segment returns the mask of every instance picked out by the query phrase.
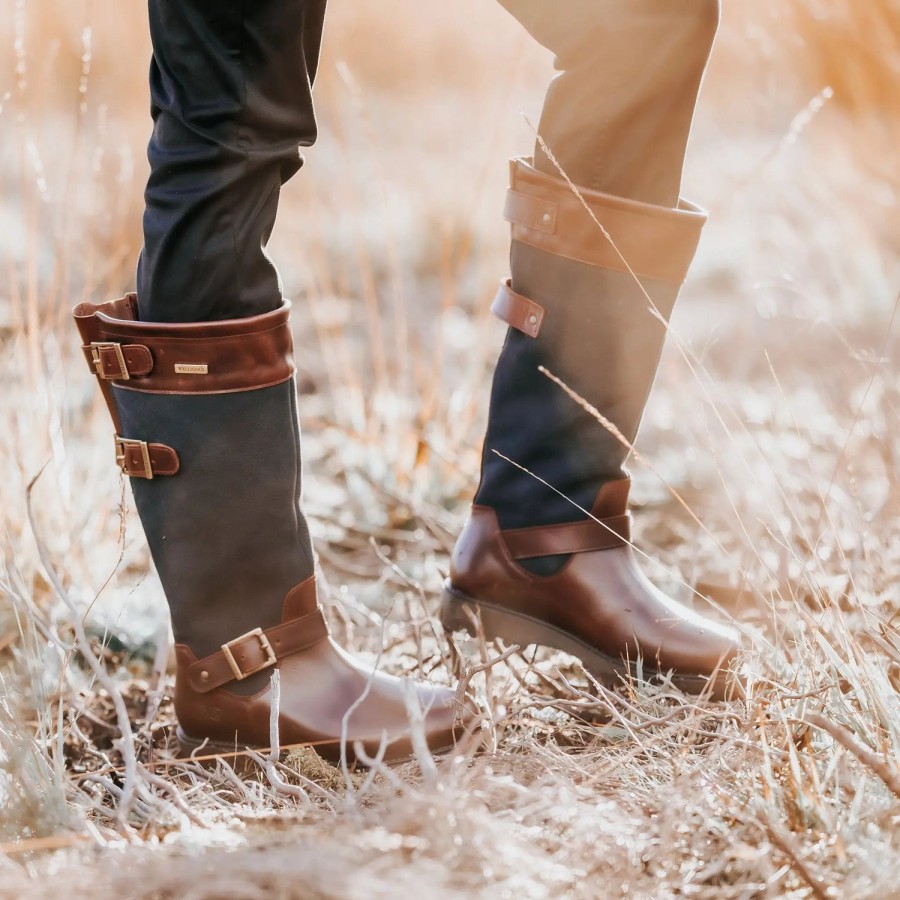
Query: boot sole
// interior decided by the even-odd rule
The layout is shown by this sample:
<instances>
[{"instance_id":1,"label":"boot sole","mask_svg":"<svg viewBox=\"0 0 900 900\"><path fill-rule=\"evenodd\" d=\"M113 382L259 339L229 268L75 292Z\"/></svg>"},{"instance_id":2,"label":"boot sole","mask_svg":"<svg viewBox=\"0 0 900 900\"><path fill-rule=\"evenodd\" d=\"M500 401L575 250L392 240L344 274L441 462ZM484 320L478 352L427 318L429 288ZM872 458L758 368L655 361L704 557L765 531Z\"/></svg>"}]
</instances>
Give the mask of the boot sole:
<instances>
[{"instance_id":1,"label":"boot sole","mask_svg":"<svg viewBox=\"0 0 900 900\"><path fill-rule=\"evenodd\" d=\"M215 763L219 758L252 766L258 765L249 755L247 751L252 750L265 756L268 752L268 748L260 747L252 747L231 743L219 742L201 738L194 738L186 734L179 725L175 731L178 744L178 758L188 760L196 754L200 762L209 763ZM279 754L279 761L283 761L286 757L289 750L281 750Z\"/></svg>"},{"instance_id":2,"label":"boot sole","mask_svg":"<svg viewBox=\"0 0 900 900\"><path fill-rule=\"evenodd\" d=\"M228 761L242 772L259 767L259 763L251 757L247 751L251 750L267 757L270 748L235 744L195 738L188 735L177 725L178 759L190 760L196 753L200 764L212 766L220 759ZM292 749L311 748L323 759L333 764L339 764L341 756L341 742L328 742L321 744L306 744L288 745L279 751L279 761L283 763ZM389 766L396 766L412 760L414 756L411 752L391 753L391 744L387 749L383 763ZM433 756L440 756L451 752L456 745L451 743L439 748L429 748ZM347 763L354 767L357 762L352 746L347 744ZM405 738L394 742L401 745ZM376 751L372 750L370 755L374 756Z\"/></svg>"},{"instance_id":3,"label":"boot sole","mask_svg":"<svg viewBox=\"0 0 900 900\"><path fill-rule=\"evenodd\" d=\"M195 758L200 765L211 768L221 759L229 763L241 775L248 774L251 770L259 768L259 764L247 753L247 748L243 748L239 745L190 737L177 725L176 736L178 747L177 758L187 761ZM279 761L283 761L288 753L282 750L279 754ZM267 748L249 748L265 755Z\"/></svg>"},{"instance_id":4,"label":"boot sole","mask_svg":"<svg viewBox=\"0 0 900 900\"><path fill-rule=\"evenodd\" d=\"M607 686L616 686L626 680L641 680L658 681L667 679L684 692L695 695L708 691L713 698L724 697L725 686L722 682L723 673L714 679L701 676L665 672L644 667L640 674L636 665L608 656L572 634L526 614L516 612L469 596L454 588L448 578L444 585L439 617L443 627L448 632L463 631L474 637L479 633L476 623L480 621L486 641L501 638L506 643L517 644L524 650L529 644L561 651L580 659L588 672L599 682Z\"/></svg>"}]
</instances>

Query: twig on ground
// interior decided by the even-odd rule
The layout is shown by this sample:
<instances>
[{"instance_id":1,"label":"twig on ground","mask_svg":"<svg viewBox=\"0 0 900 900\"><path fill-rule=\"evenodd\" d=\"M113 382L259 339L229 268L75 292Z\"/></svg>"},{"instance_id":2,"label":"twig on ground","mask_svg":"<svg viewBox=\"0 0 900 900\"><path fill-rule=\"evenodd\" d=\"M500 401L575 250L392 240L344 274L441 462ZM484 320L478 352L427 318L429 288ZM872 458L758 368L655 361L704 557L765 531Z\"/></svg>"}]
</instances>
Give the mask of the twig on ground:
<instances>
[{"instance_id":1,"label":"twig on ground","mask_svg":"<svg viewBox=\"0 0 900 900\"><path fill-rule=\"evenodd\" d=\"M56 594L68 609L71 616L78 646L96 679L107 690L115 709L121 737L115 742L119 747L125 766L125 776L122 790L116 792L120 800L116 815L120 826L126 827L132 799L138 783L136 758L133 735L128 712L120 691L91 647L90 641L85 631L83 618L62 583L50 558L49 552L35 518L32 500L34 487L43 472L43 467L29 482L26 492L26 507L30 526L37 545L39 557L49 580Z\"/></svg>"},{"instance_id":2,"label":"twig on ground","mask_svg":"<svg viewBox=\"0 0 900 900\"><path fill-rule=\"evenodd\" d=\"M790 837L783 830L768 822L760 822L763 828L771 841L788 859L791 865L808 886L817 900L833 900L837 895L836 889L830 886L825 885L820 878L816 876L794 848Z\"/></svg>"},{"instance_id":3,"label":"twig on ground","mask_svg":"<svg viewBox=\"0 0 900 900\"><path fill-rule=\"evenodd\" d=\"M794 721L811 725L827 733L836 741L879 777L885 785L896 797L900 799L900 774L887 763L883 757L863 745L849 730L818 713L808 713L801 719L795 719Z\"/></svg>"}]
</instances>

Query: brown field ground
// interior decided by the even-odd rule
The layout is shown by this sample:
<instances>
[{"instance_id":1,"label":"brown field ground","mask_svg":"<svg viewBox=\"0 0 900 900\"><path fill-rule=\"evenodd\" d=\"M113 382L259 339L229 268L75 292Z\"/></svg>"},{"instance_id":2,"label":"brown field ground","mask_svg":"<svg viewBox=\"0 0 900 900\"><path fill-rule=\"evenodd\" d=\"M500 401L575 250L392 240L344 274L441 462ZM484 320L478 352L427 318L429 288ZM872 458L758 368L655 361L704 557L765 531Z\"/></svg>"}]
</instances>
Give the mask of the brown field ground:
<instances>
[{"instance_id":1,"label":"brown field ground","mask_svg":"<svg viewBox=\"0 0 900 900\"><path fill-rule=\"evenodd\" d=\"M75 896L181 898L900 897L900 443L900 322L900 3L896 0L729 0L694 134L685 193L711 210L711 221L678 311L634 460L638 538L651 576L687 599L694 584L742 622L751 649L749 698L718 706L638 683L613 691L594 685L572 659L523 650L469 679L484 714L484 753L453 761L420 759L400 769L342 773L305 751L239 779L230 767L172 764L169 641L164 606L127 490L111 464L107 417L79 355L68 311L79 299L117 296L131 285L140 236L149 53L143 6L105 0L9 0L0 10L0 810L0 898ZM340 641L392 670L448 680L502 654L503 647L448 642L434 620L440 578L475 485L489 374L503 332L486 311L493 283L505 272L506 233L500 214L508 155L528 151L552 63L492 0L333 2L317 94L321 139L286 192L272 249L294 303L307 471L306 493L331 621Z\"/></svg>"}]
</instances>

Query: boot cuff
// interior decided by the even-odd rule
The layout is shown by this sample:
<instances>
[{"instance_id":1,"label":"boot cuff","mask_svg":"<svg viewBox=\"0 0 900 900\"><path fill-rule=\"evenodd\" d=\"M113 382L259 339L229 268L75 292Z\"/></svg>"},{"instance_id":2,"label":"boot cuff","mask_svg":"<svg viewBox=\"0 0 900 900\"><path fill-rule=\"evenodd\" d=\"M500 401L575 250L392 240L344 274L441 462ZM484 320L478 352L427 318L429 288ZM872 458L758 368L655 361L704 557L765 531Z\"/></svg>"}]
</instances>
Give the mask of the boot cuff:
<instances>
[{"instance_id":1,"label":"boot cuff","mask_svg":"<svg viewBox=\"0 0 900 900\"><path fill-rule=\"evenodd\" d=\"M75 307L73 314L83 342L82 350L92 371L103 384L111 382L118 388L165 394L216 394L253 390L278 384L289 379L295 371L289 322L290 304L287 300L279 309L262 315L239 319L194 323L146 323L138 320L138 306L135 295L130 294L121 299L102 304L82 303Z\"/></svg>"},{"instance_id":2,"label":"boot cuff","mask_svg":"<svg viewBox=\"0 0 900 900\"><path fill-rule=\"evenodd\" d=\"M677 208L667 208L569 185L565 180L536 170L529 159L511 159L511 175L504 216L511 223L513 239L553 254L588 264L676 284L683 282L695 253L707 216L704 210L682 199Z\"/></svg>"}]
</instances>

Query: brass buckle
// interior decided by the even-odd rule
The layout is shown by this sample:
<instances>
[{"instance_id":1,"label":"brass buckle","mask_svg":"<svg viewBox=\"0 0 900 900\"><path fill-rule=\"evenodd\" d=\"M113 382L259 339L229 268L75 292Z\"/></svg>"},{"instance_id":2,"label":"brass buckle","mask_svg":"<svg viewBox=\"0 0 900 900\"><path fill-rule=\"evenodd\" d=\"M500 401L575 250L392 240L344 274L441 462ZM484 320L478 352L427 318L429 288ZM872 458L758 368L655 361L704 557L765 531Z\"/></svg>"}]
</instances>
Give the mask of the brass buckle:
<instances>
[{"instance_id":1,"label":"brass buckle","mask_svg":"<svg viewBox=\"0 0 900 900\"><path fill-rule=\"evenodd\" d=\"M92 342L90 345L92 360L97 376L103 380L130 380L130 376L122 349L121 344L114 342ZM103 369L100 351L111 348L114 350L120 370L119 375L106 375Z\"/></svg>"},{"instance_id":2,"label":"brass buckle","mask_svg":"<svg viewBox=\"0 0 900 900\"><path fill-rule=\"evenodd\" d=\"M276 663L277 658L269 641L261 628L256 628L220 646L236 680L240 681ZM242 671L235 660L231 647L250 637L257 638L267 657L265 661L251 670L246 672Z\"/></svg>"},{"instance_id":3,"label":"brass buckle","mask_svg":"<svg viewBox=\"0 0 900 900\"><path fill-rule=\"evenodd\" d=\"M115 438L116 460L124 474L134 477L143 477L151 481L154 477L149 453L149 446L147 442L133 439L126 439L116 435ZM132 473L127 471L126 466L126 449L135 447L140 449L144 470L142 473Z\"/></svg>"}]
</instances>

